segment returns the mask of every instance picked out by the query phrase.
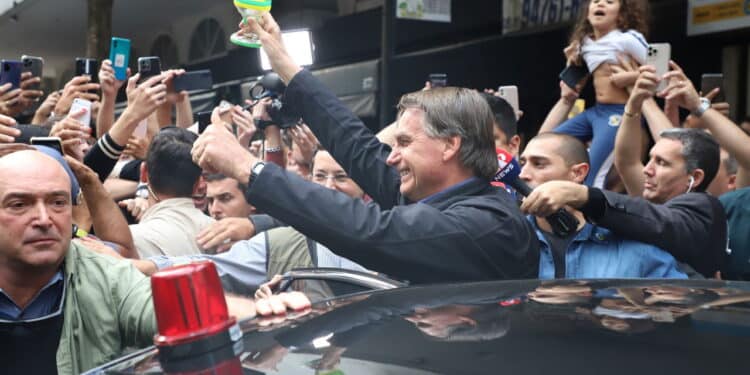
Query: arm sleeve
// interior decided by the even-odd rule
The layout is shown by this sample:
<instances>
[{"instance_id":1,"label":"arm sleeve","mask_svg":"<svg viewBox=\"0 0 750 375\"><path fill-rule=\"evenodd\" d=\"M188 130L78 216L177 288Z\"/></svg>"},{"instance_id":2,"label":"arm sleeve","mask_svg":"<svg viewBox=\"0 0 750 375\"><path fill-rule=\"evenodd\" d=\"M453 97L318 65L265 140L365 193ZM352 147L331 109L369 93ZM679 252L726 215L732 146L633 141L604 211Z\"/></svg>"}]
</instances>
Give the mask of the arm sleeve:
<instances>
[{"instance_id":1,"label":"arm sleeve","mask_svg":"<svg viewBox=\"0 0 750 375\"><path fill-rule=\"evenodd\" d=\"M512 212L457 205L445 212L424 203L397 206L387 211L379 205L352 198L343 193L306 181L295 175L281 170L273 164L267 164L250 186L246 196L253 205L285 222L307 236L323 244L337 254L368 268L414 282L434 282L436 274L446 279L467 280L480 278L491 267L499 267L492 259L496 254L489 254L476 244L479 237L491 236L503 241L498 247L497 253L515 257L525 257L529 245L524 235L527 223L521 215L516 219ZM496 268L493 273L505 272ZM538 272L536 262L533 271ZM416 268L424 272L415 273ZM456 244L468 244L463 247Z\"/></svg>"},{"instance_id":2,"label":"arm sleeve","mask_svg":"<svg viewBox=\"0 0 750 375\"><path fill-rule=\"evenodd\" d=\"M704 193L688 193L674 198L665 204L655 204L639 197L631 197L607 191L602 191L598 199L591 199L581 208L587 218L600 226L604 227L625 238L654 245L673 255L678 261L685 262L694 266L711 255L706 247L699 245L720 239L710 239L709 230L713 221L723 219L714 217L710 204L701 203ZM709 270L697 269L705 275Z\"/></svg>"},{"instance_id":3,"label":"arm sleeve","mask_svg":"<svg viewBox=\"0 0 750 375\"><path fill-rule=\"evenodd\" d=\"M622 45L625 52L634 59L641 65L646 64L648 49L648 44L642 34L634 30L630 30L623 34Z\"/></svg>"},{"instance_id":4,"label":"arm sleeve","mask_svg":"<svg viewBox=\"0 0 750 375\"><path fill-rule=\"evenodd\" d=\"M225 291L231 293L246 295L254 293L258 286L267 280L266 267L266 252L265 239L263 235L258 235L249 240L240 241L226 252L218 254L202 254L174 257L159 256L148 258L160 269L178 264L207 260L213 261L215 265Z\"/></svg>"},{"instance_id":5,"label":"arm sleeve","mask_svg":"<svg viewBox=\"0 0 750 375\"><path fill-rule=\"evenodd\" d=\"M107 133L97 141L94 145L84 157L84 164L88 166L97 173L101 182L105 181L113 169L125 147L117 144L108 133Z\"/></svg>"},{"instance_id":6,"label":"arm sleeve","mask_svg":"<svg viewBox=\"0 0 750 375\"><path fill-rule=\"evenodd\" d=\"M157 330L153 307L150 278L146 277L129 262L121 262L111 271L118 276L117 283L113 291L119 298L118 319L124 343L129 346L143 347L153 343L153 337Z\"/></svg>"},{"instance_id":7,"label":"arm sleeve","mask_svg":"<svg viewBox=\"0 0 750 375\"><path fill-rule=\"evenodd\" d=\"M387 165L386 161L391 150L389 146L381 143L364 124L307 70L302 70L291 80L285 94L285 102L299 113L324 147L371 198L387 210L398 202L400 181L397 171Z\"/></svg>"},{"instance_id":8,"label":"arm sleeve","mask_svg":"<svg viewBox=\"0 0 750 375\"><path fill-rule=\"evenodd\" d=\"M275 228L288 226L286 224L280 221L269 215L263 214L254 214L256 215L251 215L247 218L253 223L255 230L256 234L264 232Z\"/></svg>"}]
</instances>

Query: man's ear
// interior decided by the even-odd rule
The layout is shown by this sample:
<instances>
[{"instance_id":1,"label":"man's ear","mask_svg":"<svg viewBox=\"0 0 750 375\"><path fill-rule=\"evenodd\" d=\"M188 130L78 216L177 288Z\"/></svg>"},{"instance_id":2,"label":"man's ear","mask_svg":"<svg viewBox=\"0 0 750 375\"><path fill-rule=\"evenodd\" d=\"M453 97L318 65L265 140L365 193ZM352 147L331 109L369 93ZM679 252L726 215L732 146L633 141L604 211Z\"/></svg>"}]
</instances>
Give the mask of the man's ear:
<instances>
[{"instance_id":1,"label":"man's ear","mask_svg":"<svg viewBox=\"0 0 750 375\"><path fill-rule=\"evenodd\" d=\"M691 176L694 178L694 182L692 186L691 191L695 189L696 187L701 185L705 177L705 172L701 169L697 168L690 173L689 176Z\"/></svg>"},{"instance_id":2,"label":"man's ear","mask_svg":"<svg viewBox=\"0 0 750 375\"><path fill-rule=\"evenodd\" d=\"M141 163L140 168L140 181L144 183L148 183L149 182L148 175L148 168L146 163L145 161Z\"/></svg>"},{"instance_id":3,"label":"man's ear","mask_svg":"<svg viewBox=\"0 0 750 375\"><path fill-rule=\"evenodd\" d=\"M727 182L728 188L731 192L732 191L736 190L737 186L736 185L737 174L731 174L728 178L728 184Z\"/></svg>"},{"instance_id":4,"label":"man's ear","mask_svg":"<svg viewBox=\"0 0 750 375\"><path fill-rule=\"evenodd\" d=\"M580 163L570 166L570 174L573 181L574 182L581 184L585 181L590 169L590 165L587 163Z\"/></svg>"},{"instance_id":5,"label":"man's ear","mask_svg":"<svg viewBox=\"0 0 750 375\"><path fill-rule=\"evenodd\" d=\"M518 158L519 156L520 147L521 139L519 135L513 135L515 136L511 137L508 143L510 149L508 150L514 157Z\"/></svg>"},{"instance_id":6,"label":"man's ear","mask_svg":"<svg viewBox=\"0 0 750 375\"><path fill-rule=\"evenodd\" d=\"M461 136L454 136L452 137L445 138L444 142L443 161L447 161L453 158L458 155L460 150L461 144Z\"/></svg>"}]
</instances>

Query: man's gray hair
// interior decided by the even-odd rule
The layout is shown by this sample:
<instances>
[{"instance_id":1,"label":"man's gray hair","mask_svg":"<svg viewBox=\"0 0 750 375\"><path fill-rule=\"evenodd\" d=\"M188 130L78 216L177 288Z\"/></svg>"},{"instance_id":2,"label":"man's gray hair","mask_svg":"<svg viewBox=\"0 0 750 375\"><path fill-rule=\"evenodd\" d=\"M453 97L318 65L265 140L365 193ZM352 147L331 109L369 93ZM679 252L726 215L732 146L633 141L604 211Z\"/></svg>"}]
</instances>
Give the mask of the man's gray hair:
<instances>
[{"instance_id":1,"label":"man's gray hair","mask_svg":"<svg viewBox=\"0 0 750 375\"><path fill-rule=\"evenodd\" d=\"M675 128L662 131L661 138L676 140L682 144L682 155L685 161L686 169L686 173L690 173L697 169L703 170L704 174L703 182L695 188L695 191L703 192L713 180L718 170L720 163L720 146L713 136L700 129L682 128Z\"/></svg>"},{"instance_id":2,"label":"man's gray hair","mask_svg":"<svg viewBox=\"0 0 750 375\"><path fill-rule=\"evenodd\" d=\"M494 116L487 102L477 91L465 88L445 87L407 94L402 97L399 104L399 118L407 108L419 108L425 112L425 133L431 138L446 138L459 136L461 140L459 154L461 162L466 168L470 168L476 176L490 179L496 172L498 167L493 138L493 124Z\"/></svg>"}]
</instances>

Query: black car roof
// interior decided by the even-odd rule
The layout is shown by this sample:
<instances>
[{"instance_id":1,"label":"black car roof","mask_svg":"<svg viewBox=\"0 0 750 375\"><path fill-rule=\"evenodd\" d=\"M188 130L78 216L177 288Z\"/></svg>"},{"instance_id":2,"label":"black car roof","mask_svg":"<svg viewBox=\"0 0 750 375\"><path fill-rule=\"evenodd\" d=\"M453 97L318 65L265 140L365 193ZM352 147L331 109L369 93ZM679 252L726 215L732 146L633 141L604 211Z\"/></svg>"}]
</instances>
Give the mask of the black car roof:
<instances>
[{"instance_id":1,"label":"black car roof","mask_svg":"<svg viewBox=\"0 0 750 375\"><path fill-rule=\"evenodd\" d=\"M270 353L285 352L275 367L283 374L311 374L334 354L341 356L340 363L317 373L342 374L429 373L452 374L504 374L573 373L578 374L625 373L748 373L745 357L750 343L750 283L737 282L677 280L567 280L544 282L528 280L420 286L368 293L320 302L304 314L291 313L286 319L253 319L240 323L244 333L244 351L238 356L248 373ZM134 362L146 367L158 366L158 356L150 352ZM107 368L123 370L125 365L120 362Z\"/></svg>"}]
</instances>

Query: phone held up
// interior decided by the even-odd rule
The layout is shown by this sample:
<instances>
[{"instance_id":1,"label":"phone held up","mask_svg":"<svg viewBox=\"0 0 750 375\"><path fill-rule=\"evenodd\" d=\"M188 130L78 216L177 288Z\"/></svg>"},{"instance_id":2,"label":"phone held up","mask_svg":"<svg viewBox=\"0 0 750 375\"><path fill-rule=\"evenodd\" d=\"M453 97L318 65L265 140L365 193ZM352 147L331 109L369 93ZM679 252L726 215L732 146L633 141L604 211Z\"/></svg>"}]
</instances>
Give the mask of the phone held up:
<instances>
[{"instance_id":1,"label":"phone held up","mask_svg":"<svg viewBox=\"0 0 750 375\"><path fill-rule=\"evenodd\" d=\"M719 92L711 101L715 103L726 102L726 97L724 92L723 79L723 74L719 73L708 73L702 75L701 84L701 94L704 96L708 94L715 89L719 87Z\"/></svg>"}]
</instances>

